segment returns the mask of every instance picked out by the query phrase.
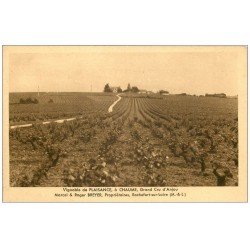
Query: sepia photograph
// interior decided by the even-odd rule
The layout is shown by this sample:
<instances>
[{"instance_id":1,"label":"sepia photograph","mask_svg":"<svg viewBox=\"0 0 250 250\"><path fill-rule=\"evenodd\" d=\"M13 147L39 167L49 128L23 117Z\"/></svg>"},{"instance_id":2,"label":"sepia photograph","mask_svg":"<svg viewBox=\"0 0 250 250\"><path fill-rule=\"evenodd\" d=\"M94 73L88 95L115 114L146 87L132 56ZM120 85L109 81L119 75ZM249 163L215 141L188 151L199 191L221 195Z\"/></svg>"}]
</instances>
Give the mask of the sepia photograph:
<instances>
[{"instance_id":1,"label":"sepia photograph","mask_svg":"<svg viewBox=\"0 0 250 250\"><path fill-rule=\"evenodd\" d=\"M240 183L239 171L242 167L243 179L246 180L246 162L244 157L239 160L239 150L246 150L239 147L239 100L242 96L241 87L245 88L247 46L3 46L5 74L4 83L8 101L8 108L6 114L8 118L8 150L8 165L4 165L9 188L20 187L32 188L43 187L123 187L119 191L134 190L129 187L137 187L142 191L148 190L152 187L238 187Z\"/></svg>"},{"instance_id":2,"label":"sepia photograph","mask_svg":"<svg viewBox=\"0 0 250 250\"><path fill-rule=\"evenodd\" d=\"M249 249L249 229L250 225L248 167L249 89L248 85L249 21L249 1L217 1L181 0L135 1L131 0L55 1L10 0L0 2L0 27L2 83L1 103L2 147L0 229L2 249L34 250L55 249L66 250L78 248L120 250L140 249L149 250L167 248L174 250L204 250L219 249L234 250L244 246Z\"/></svg>"}]
</instances>

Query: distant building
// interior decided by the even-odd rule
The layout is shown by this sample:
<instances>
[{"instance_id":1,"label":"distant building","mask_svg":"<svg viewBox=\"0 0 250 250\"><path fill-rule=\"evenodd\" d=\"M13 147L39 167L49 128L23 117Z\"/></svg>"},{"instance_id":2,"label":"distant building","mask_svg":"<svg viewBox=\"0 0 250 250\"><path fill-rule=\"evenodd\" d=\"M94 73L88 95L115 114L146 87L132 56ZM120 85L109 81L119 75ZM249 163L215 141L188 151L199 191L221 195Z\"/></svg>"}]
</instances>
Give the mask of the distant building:
<instances>
[{"instance_id":1,"label":"distant building","mask_svg":"<svg viewBox=\"0 0 250 250\"><path fill-rule=\"evenodd\" d=\"M227 96L227 98L236 99L238 98L238 95L234 95L236 96Z\"/></svg>"},{"instance_id":2,"label":"distant building","mask_svg":"<svg viewBox=\"0 0 250 250\"><path fill-rule=\"evenodd\" d=\"M110 87L111 92L116 93L118 93L120 88L121 87Z\"/></svg>"},{"instance_id":3,"label":"distant building","mask_svg":"<svg viewBox=\"0 0 250 250\"><path fill-rule=\"evenodd\" d=\"M137 93L142 94L147 94L148 91L146 90L139 90L139 92Z\"/></svg>"},{"instance_id":4,"label":"distant building","mask_svg":"<svg viewBox=\"0 0 250 250\"><path fill-rule=\"evenodd\" d=\"M169 92L165 90L161 90L160 89L159 94L164 95L169 95Z\"/></svg>"}]
</instances>

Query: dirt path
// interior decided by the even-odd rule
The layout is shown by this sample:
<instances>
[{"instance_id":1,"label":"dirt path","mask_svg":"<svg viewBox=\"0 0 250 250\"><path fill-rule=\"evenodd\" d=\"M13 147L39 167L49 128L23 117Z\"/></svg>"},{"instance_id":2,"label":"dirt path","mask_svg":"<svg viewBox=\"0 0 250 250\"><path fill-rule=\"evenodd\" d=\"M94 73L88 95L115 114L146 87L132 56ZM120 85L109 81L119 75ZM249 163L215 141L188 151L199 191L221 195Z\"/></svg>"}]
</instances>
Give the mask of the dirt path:
<instances>
[{"instance_id":1,"label":"dirt path","mask_svg":"<svg viewBox=\"0 0 250 250\"><path fill-rule=\"evenodd\" d=\"M48 124L53 122L58 123L63 123L65 121L69 121L76 120L77 118L81 119L82 117L82 116L80 117L76 117L64 119L62 119L51 121L45 121L40 124ZM10 126L10 129L14 129L18 128L29 127L34 126L32 125L36 123L30 123L28 124L14 125ZM109 113L113 111L113 107L121 100L121 98L119 94L117 95L118 99L118 100L115 101L108 109L108 111Z\"/></svg>"},{"instance_id":2,"label":"dirt path","mask_svg":"<svg viewBox=\"0 0 250 250\"><path fill-rule=\"evenodd\" d=\"M117 95L118 99L109 107L108 112L111 113L112 112L115 105L121 100L121 96L119 94Z\"/></svg>"},{"instance_id":3,"label":"dirt path","mask_svg":"<svg viewBox=\"0 0 250 250\"><path fill-rule=\"evenodd\" d=\"M75 116L74 118L70 118L57 120L53 121L47 121L40 123L43 124L48 124L53 122L58 123L63 123L65 121L71 121L77 119ZM13 129L26 127L30 127L35 123L32 123L28 124L16 125L10 126L10 129ZM81 119L83 117L77 117Z\"/></svg>"}]
</instances>

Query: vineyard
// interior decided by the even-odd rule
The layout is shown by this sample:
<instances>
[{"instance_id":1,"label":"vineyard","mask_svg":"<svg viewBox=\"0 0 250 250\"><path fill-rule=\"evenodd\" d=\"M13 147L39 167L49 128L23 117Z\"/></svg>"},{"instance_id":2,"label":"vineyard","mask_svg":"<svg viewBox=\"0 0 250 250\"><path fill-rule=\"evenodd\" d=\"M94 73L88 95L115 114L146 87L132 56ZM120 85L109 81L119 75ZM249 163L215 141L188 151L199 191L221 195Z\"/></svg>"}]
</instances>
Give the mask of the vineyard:
<instances>
[{"instance_id":1,"label":"vineyard","mask_svg":"<svg viewBox=\"0 0 250 250\"><path fill-rule=\"evenodd\" d=\"M107 112L111 104L118 99L112 94L71 93L67 94L42 94L39 98L39 104L19 104L18 101L23 93L10 94L10 125L21 124L32 122L32 126L28 128L22 128L10 129L10 186L42 186L46 187L79 186L221 186L233 186L238 185L238 128L237 99L188 96L168 96L161 98L152 96L121 94L121 99L113 108L112 112ZM56 123L41 124L41 121L57 119L75 116L75 120Z\"/></svg>"},{"instance_id":2,"label":"vineyard","mask_svg":"<svg viewBox=\"0 0 250 250\"><path fill-rule=\"evenodd\" d=\"M108 108L116 99L115 95L109 95L85 93L40 93L39 98L36 93L11 93L10 96L10 106L9 104L10 112L9 110L10 118L9 116L10 125L19 124L23 124L31 122L34 123L43 121L75 117L82 115L88 115L92 113L97 111L101 112L105 112ZM32 104L20 104L21 97L22 99L29 98L37 98L39 101L39 103L34 105Z\"/></svg>"}]
</instances>

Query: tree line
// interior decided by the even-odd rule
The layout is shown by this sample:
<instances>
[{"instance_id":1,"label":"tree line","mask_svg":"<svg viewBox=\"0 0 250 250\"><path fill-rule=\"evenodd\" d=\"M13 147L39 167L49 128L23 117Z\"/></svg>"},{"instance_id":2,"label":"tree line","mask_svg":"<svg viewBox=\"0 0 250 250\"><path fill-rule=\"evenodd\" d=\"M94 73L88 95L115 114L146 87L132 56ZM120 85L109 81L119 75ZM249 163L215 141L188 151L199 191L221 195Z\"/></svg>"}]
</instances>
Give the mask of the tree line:
<instances>
[{"instance_id":1,"label":"tree line","mask_svg":"<svg viewBox=\"0 0 250 250\"><path fill-rule=\"evenodd\" d=\"M118 93L127 92L131 92L135 93L139 92L139 88L136 86L132 86L132 88L130 84L128 84L127 88L124 90L121 89L121 87L118 87L117 90ZM113 92L112 87L110 87L108 83L104 86L104 91L102 92Z\"/></svg>"}]
</instances>

